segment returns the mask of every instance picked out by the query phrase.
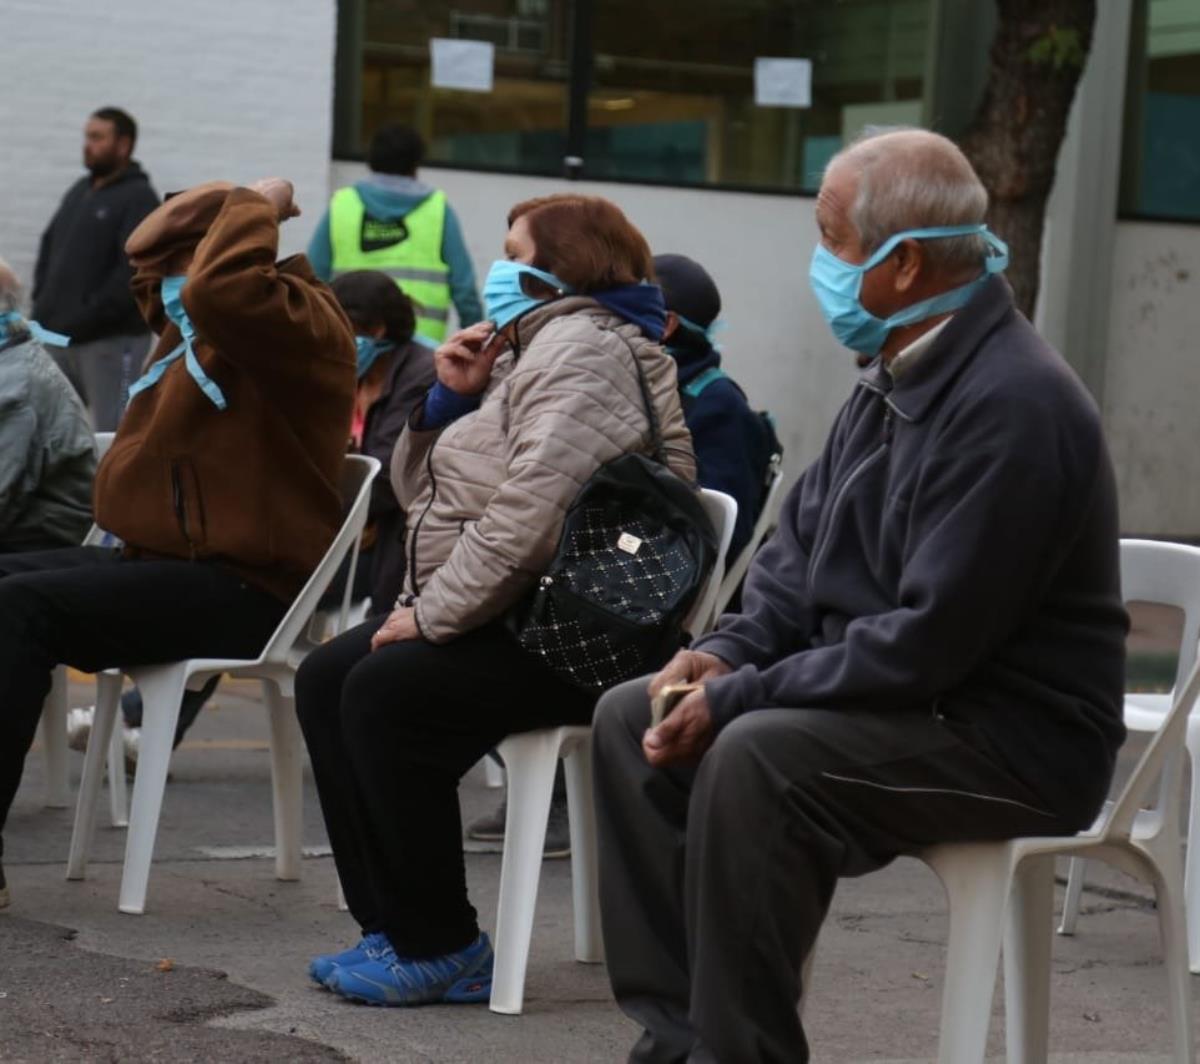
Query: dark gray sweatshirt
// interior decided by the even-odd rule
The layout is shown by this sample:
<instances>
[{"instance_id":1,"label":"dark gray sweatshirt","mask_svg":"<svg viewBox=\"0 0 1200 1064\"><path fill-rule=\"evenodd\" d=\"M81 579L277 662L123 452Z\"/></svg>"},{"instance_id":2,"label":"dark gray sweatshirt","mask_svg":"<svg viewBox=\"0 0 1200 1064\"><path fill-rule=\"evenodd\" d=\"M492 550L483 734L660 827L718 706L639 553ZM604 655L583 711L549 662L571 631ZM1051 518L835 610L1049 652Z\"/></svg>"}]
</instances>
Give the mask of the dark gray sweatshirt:
<instances>
[{"instance_id":1,"label":"dark gray sweatshirt","mask_svg":"<svg viewBox=\"0 0 1200 1064\"><path fill-rule=\"evenodd\" d=\"M735 671L705 685L718 727L744 712L767 707L851 707L881 710L924 707L973 726L996 755L1035 792L1084 827L1106 796L1116 752L1123 739L1124 640L1129 622L1120 597L1116 488L1096 406L1075 375L1014 308L1008 283L997 277L951 320L921 359L894 383L879 359L865 371L834 425L821 457L804 474L783 505L778 530L757 557L747 577L741 614L726 616L717 630L694 645L727 661Z\"/></svg>"}]
</instances>

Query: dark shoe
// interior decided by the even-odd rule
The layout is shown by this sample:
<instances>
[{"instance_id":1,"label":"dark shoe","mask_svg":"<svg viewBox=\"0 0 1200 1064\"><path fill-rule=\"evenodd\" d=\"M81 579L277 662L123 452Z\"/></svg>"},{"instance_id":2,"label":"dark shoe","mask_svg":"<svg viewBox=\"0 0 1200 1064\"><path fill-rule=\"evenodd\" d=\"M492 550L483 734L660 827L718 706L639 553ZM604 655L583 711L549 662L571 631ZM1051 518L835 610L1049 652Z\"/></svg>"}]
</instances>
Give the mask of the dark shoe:
<instances>
[{"instance_id":1,"label":"dark shoe","mask_svg":"<svg viewBox=\"0 0 1200 1064\"><path fill-rule=\"evenodd\" d=\"M0 864L0 909L3 909L9 905L11 900L4 873L2 864Z\"/></svg>"},{"instance_id":2,"label":"dark shoe","mask_svg":"<svg viewBox=\"0 0 1200 1064\"><path fill-rule=\"evenodd\" d=\"M503 842L506 830L506 812L507 808L506 799L502 799L494 811L471 822L468 826L466 834L469 839L478 841L495 842Z\"/></svg>"},{"instance_id":3,"label":"dark shoe","mask_svg":"<svg viewBox=\"0 0 1200 1064\"><path fill-rule=\"evenodd\" d=\"M546 859L564 858L570 855L570 836L568 812L565 799L554 797L551 802L543 855ZM503 843L505 837L507 804L503 799L494 812L479 818L469 824L466 833L468 839L473 841Z\"/></svg>"}]
</instances>

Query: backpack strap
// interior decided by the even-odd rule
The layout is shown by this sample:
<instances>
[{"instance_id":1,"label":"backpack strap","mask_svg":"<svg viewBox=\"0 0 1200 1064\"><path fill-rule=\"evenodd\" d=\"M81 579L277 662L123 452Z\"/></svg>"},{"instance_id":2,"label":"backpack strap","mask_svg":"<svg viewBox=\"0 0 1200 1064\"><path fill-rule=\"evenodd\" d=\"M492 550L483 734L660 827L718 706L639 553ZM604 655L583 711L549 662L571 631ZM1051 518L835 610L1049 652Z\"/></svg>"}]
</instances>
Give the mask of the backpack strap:
<instances>
[{"instance_id":1,"label":"backpack strap","mask_svg":"<svg viewBox=\"0 0 1200 1064\"><path fill-rule=\"evenodd\" d=\"M717 380L729 377L720 366L713 366L698 375L681 388L685 395L692 399L697 399L707 387Z\"/></svg>"},{"instance_id":2,"label":"backpack strap","mask_svg":"<svg viewBox=\"0 0 1200 1064\"><path fill-rule=\"evenodd\" d=\"M624 342L631 356L645 412L648 420L651 440L652 454L655 460L665 467L668 463L659 421L640 360L632 343L618 332L617 334Z\"/></svg>"}]
</instances>

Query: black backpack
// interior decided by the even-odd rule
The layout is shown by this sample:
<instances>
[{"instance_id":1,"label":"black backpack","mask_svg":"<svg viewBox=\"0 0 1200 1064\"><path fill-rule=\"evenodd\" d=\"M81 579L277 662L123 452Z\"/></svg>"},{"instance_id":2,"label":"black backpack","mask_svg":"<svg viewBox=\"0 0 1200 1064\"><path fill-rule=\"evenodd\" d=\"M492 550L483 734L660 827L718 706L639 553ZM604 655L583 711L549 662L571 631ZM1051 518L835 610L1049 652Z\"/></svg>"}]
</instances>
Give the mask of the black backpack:
<instances>
[{"instance_id":1,"label":"black backpack","mask_svg":"<svg viewBox=\"0 0 1200 1064\"><path fill-rule=\"evenodd\" d=\"M751 410L755 417L755 432L747 442L753 465L760 477L760 492L751 518L756 522L764 504L777 468L782 459L783 447L777 436L774 417L766 410ZM685 414L707 387L718 380L727 380L746 399L745 392L722 368L714 366L699 374L680 389L684 404Z\"/></svg>"},{"instance_id":2,"label":"black backpack","mask_svg":"<svg viewBox=\"0 0 1200 1064\"><path fill-rule=\"evenodd\" d=\"M506 625L522 647L567 682L597 693L625 680L658 669L682 646L683 624L714 564L718 539L696 490L667 467L658 420L639 360L630 347L651 432L654 458L626 453L600 467L580 491L567 514L553 562L529 595L507 614Z\"/></svg>"}]
</instances>

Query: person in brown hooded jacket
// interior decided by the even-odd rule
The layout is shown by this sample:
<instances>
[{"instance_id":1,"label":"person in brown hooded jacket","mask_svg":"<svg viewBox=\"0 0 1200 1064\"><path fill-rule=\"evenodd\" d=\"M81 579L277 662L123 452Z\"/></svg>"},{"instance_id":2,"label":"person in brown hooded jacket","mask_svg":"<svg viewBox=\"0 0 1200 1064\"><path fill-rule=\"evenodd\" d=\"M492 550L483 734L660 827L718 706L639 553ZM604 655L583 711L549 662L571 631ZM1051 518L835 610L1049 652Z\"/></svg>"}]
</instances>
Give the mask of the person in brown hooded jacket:
<instances>
[{"instance_id":1,"label":"person in brown hooded jacket","mask_svg":"<svg viewBox=\"0 0 1200 1064\"><path fill-rule=\"evenodd\" d=\"M316 277L303 255L276 262L279 223L299 213L288 181L268 178L247 189L211 182L171 198L142 222L128 240L135 296L148 325L161 336L146 375L133 386L127 411L97 476L94 499L97 522L125 542L123 549L79 548L4 556L0 567L0 831L16 791L55 665L62 662L86 671L199 657L256 657L335 535L341 521L340 476L354 401L356 356L353 330L330 289Z\"/></svg>"}]
</instances>

